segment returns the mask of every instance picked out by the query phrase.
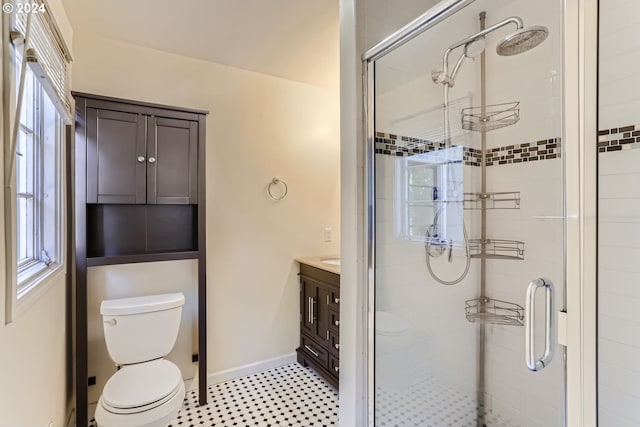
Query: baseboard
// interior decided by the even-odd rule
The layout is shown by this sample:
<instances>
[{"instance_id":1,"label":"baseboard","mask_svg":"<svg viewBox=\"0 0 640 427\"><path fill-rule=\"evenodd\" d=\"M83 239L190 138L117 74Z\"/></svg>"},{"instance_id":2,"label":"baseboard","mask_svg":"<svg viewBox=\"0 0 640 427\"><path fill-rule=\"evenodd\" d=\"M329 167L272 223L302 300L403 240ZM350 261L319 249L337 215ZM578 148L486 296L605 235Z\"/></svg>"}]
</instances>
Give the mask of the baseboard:
<instances>
[{"instance_id":1,"label":"baseboard","mask_svg":"<svg viewBox=\"0 0 640 427\"><path fill-rule=\"evenodd\" d=\"M212 385L228 381L264 371L293 363L297 361L296 352L274 358L249 364L245 365L239 367L208 374L207 379L207 384Z\"/></svg>"}]
</instances>

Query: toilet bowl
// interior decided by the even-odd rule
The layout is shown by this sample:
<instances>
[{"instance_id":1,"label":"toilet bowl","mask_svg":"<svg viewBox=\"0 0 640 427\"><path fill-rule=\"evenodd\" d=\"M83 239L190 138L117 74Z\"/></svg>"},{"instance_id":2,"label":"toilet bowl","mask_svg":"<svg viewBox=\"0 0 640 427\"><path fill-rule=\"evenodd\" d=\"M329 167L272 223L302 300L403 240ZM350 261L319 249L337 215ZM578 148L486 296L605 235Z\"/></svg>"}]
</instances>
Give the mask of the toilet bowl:
<instances>
[{"instance_id":1,"label":"toilet bowl","mask_svg":"<svg viewBox=\"0 0 640 427\"><path fill-rule=\"evenodd\" d=\"M376 386L385 389L399 389L405 387L411 383L412 371L408 363L412 340L412 332L410 323L402 317L396 314L384 311L376 311L375 324L375 352L376 362L375 364Z\"/></svg>"},{"instance_id":2,"label":"toilet bowl","mask_svg":"<svg viewBox=\"0 0 640 427\"><path fill-rule=\"evenodd\" d=\"M180 293L102 301L101 309L104 325L105 339L110 357L121 368L107 381L97 405L95 416L98 427L162 427L176 417L182 405L185 394L185 388L181 372L175 364L163 358L171 351L177 337L184 300L184 295Z\"/></svg>"},{"instance_id":3,"label":"toilet bowl","mask_svg":"<svg viewBox=\"0 0 640 427\"><path fill-rule=\"evenodd\" d=\"M386 354L390 352L394 352L409 345L411 341L410 335L410 323L402 317L394 313L383 311L376 311L375 323L376 335L376 347L382 354Z\"/></svg>"}]
</instances>

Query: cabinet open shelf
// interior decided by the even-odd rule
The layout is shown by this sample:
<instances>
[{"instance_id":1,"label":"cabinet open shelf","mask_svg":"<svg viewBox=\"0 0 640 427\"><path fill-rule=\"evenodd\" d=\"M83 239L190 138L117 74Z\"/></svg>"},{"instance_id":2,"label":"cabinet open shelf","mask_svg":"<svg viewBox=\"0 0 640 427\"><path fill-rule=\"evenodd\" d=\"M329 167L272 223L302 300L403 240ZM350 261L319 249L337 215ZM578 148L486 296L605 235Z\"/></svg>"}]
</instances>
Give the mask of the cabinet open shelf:
<instances>
[{"instance_id":1,"label":"cabinet open shelf","mask_svg":"<svg viewBox=\"0 0 640 427\"><path fill-rule=\"evenodd\" d=\"M135 254L115 256L91 257L87 258L87 266L92 267L106 265L111 265L133 263L164 261L191 259L198 259L199 251L182 251L178 252L165 252L153 253Z\"/></svg>"},{"instance_id":2,"label":"cabinet open shelf","mask_svg":"<svg viewBox=\"0 0 640 427\"><path fill-rule=\"evenodd\" d=\"M469 239L469 248L471 258L501 259L524 260L524 242L514 240L492 239Z\"/></svg>"}]
</instances>

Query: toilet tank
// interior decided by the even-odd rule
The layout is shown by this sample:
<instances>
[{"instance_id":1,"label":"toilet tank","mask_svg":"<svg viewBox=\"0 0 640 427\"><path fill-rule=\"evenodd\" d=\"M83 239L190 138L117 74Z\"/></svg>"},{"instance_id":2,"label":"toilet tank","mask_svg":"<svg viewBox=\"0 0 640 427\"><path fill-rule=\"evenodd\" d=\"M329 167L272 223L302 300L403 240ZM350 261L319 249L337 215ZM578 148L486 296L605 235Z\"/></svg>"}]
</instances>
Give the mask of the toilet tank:
<instances>
[{"instance_id":1,"label":"toilet tank","mask_svg":"<svg viewBox=\"0 0 640 427\"><path fill-rule=\"evenodd\" d=\"M101 308L105 339L110 358L117 364L124 365L148 361L166 356L172 349L176 340L180 324L182 308L185 301L183 293L173 293L129 298L108 300L102 301Z\"/></svg>"}]
</instances>

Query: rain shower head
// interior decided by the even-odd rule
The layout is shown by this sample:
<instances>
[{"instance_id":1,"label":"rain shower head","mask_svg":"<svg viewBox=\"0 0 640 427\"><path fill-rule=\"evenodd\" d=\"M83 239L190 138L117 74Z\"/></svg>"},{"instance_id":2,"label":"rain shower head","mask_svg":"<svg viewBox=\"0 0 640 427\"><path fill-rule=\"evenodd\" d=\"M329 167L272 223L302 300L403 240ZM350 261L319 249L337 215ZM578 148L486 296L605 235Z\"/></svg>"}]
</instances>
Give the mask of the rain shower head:
<instances>
[{"instance_id":1,"label":"rain shower head","mask_svg":"<svg viewBox=\"0 0 640 427\"><path fill-rule=\"evenodd\" d=\"M526 28L520 28L515 32L509 34L503 38L501 42L497 45L496 50L497 54L503 56L511 56L526 52L542 43L548 37L548 29L543 26L534 26Z\"/></svg>"}]
</instances>

